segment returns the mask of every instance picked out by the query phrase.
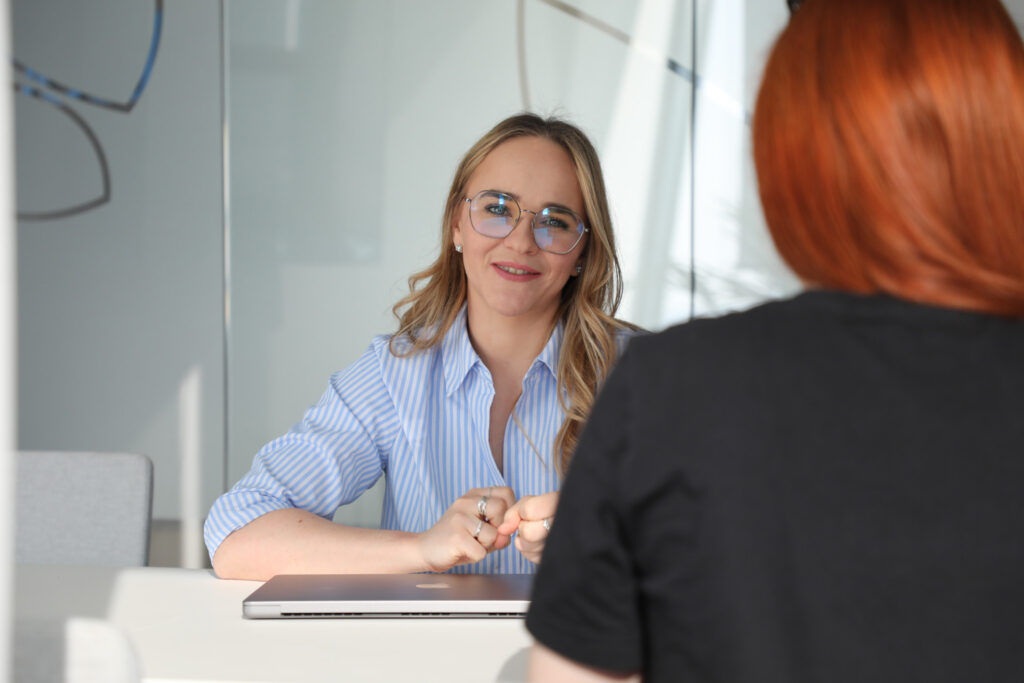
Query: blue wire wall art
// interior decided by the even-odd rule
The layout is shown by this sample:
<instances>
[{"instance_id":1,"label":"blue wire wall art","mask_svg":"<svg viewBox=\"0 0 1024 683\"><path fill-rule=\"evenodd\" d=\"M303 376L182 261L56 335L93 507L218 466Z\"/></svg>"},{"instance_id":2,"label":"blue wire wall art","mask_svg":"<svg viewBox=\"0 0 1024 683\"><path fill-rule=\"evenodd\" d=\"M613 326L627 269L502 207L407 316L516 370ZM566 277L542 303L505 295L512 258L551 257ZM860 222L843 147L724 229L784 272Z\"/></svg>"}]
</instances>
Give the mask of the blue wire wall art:
<instances>
[{"instance_id":1,"label":"blue wire wall art","mask_svg":"<svg viewBox=\"0 0 1024 683\"><path fill-rule=\"evenodd\" d=\"M16 58L12 58L16 79L13 86L17 95L32 97L53 107L62 114L68 117L87 139L96 157L100 169L102 189L98 196L83 202L53 210L43 211L18 211L17 218L23 220L52 220L82 213L107 203L111 196L111 182L108 162L100 140L86 121L71 105L76 103L89 105L125 114L130 113L139 100L149 81L158 50L162 28L163 0L155 0L153 27L147 58L138 80L129 98L124 101L118 101L89 93L51 78L31 68Z\"/></svg>"}]
</instances>

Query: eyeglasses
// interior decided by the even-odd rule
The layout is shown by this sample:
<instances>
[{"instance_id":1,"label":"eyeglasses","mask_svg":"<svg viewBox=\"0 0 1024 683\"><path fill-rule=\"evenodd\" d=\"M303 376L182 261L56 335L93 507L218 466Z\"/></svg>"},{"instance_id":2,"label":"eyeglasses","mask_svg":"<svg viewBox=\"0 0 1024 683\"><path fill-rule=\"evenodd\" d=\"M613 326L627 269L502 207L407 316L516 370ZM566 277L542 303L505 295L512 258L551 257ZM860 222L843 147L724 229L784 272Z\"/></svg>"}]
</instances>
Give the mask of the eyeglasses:
<instances>
[{"instance_id":1,"label":"eyeglasses","mask_svg":"<svg viewBox=\"0 0 1024 683\"><path fill-rule=\"evenodd\" d=\"M567 254L575 248L589 229L575 212L560 206L545 207L538 212L522 209L514 197L494 190L484 190L465 200L469 205L470 223L477 233L490 238L503 239L513 231L524 213L533 214L532 225L534 239L541 250L556 254Z\"/></svg>"}]
</instances>

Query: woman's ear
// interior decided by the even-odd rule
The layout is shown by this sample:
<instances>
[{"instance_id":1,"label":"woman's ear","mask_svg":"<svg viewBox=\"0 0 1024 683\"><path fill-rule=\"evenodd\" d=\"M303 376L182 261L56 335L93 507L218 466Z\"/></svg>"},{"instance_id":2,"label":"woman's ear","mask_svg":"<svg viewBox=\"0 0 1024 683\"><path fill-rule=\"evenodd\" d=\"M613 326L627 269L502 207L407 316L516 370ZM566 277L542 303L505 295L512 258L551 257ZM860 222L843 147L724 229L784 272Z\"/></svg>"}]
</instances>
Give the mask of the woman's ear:
<instances>
[{"instance_id":1,"label":"woman's ear","mask_svg":"<svg viewBox=\"0 0 1024 683\"><path fill-rule=\"evenodd\" d=\"M451 230L453 246L458 250L460 250L463 243L463 236L458 216L456 215L451 218Z\"/></svg>"}]
</instances>

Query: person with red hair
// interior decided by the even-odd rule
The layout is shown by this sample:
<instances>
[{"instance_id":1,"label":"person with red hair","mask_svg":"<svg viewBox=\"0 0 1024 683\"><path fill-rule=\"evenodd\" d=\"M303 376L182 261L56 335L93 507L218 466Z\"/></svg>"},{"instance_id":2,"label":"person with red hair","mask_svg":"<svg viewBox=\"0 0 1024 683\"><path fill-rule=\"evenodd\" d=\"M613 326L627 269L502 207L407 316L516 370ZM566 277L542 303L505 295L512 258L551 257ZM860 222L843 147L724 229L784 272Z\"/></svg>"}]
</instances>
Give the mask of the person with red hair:
<instances>
[{"instance_id":1,"label":"person with red hair","mask_svg":"<svg viewBox=\"0 0 1024 683\"><path fill-rule=\"evenodd\" d=\"M1024 221L1024 47L1018 30L998 0L803 0L769 55L753 117L753 149L765 219L780 255L807 286L801 295L716 319L699 320L634 340L598 397L568 473L536 582L527 626L538 642L530 657L530 678L537 680L815 681L1000 681L1020 679L1024 668Z\"/></svg>"}]
</instances>

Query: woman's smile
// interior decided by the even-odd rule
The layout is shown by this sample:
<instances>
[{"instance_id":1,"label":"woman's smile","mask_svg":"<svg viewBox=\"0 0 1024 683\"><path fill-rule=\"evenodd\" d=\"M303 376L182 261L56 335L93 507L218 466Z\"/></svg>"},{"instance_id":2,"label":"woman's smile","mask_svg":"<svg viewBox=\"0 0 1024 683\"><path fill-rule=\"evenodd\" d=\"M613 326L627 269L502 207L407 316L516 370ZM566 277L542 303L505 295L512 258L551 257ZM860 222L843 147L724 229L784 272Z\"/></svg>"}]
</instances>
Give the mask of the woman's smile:
<instances>
[{"instance_id":1,"label":"woman's smile","mask_svg":"<svg viewBox=\"0 0 1024 683\"><path fill-rule=\"evenodd\" d=\"M517 282L524 282L532 280L540 276L540 272L520 264L508 262L500 262L492 264L494 268L501 277Z\"/></svg>"}]
</instances>

